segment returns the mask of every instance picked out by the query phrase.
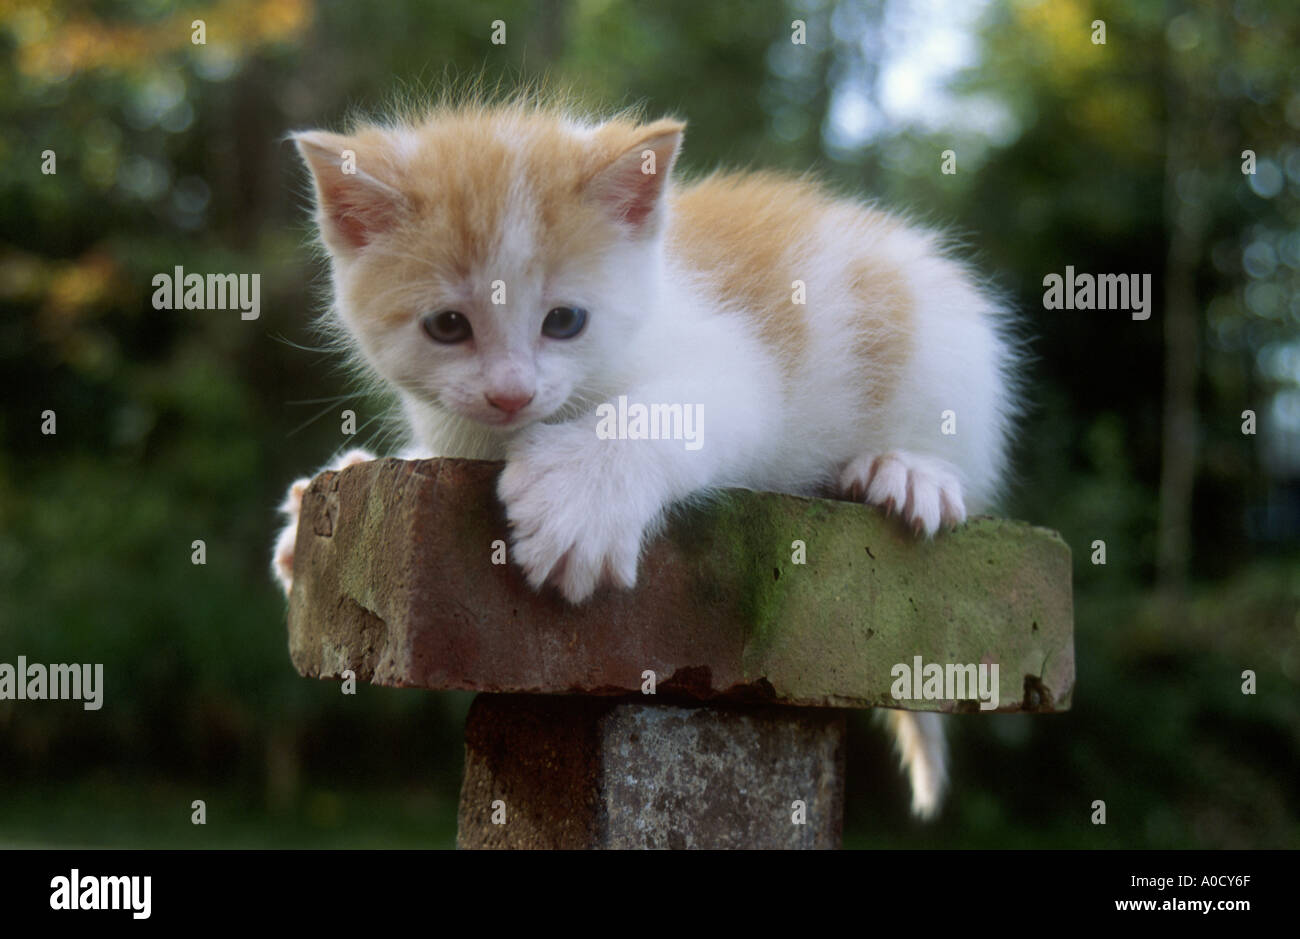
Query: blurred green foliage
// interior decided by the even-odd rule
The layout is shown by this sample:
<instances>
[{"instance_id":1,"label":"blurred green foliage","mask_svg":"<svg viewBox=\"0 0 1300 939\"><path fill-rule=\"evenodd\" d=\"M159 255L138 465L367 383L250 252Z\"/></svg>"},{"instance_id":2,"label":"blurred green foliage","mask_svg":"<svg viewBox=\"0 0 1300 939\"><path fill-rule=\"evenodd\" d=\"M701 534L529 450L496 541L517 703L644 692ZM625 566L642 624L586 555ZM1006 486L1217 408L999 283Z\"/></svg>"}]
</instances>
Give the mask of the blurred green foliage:
<instances>
[{"instance_id":1,"label":"blurred green foliage","mask_svg":"<svg viewBox=\"0 0 1300 939\"><path fill-rule=\"evenodd\" d=\"M451 844L466 697L362 688L356 700L296 675L286 656L282 600L267 575L275 509L286 485L345 445L337 412L353 407L366 437L388 440L382 402L360 394L309 325L320 308L325 272L309 248L304 177L283 134L434 92L472 76L507 87L543 77L607 106L634 104L687 117L686 172L727 164L805 169L951 230L1021 312L1031 364L1011 513L1060 530L1075 550L1079 679L1073 712L1055 717L954 718L955 795L939 824L914 824L885 740L863 715L852 724L848 845L1063 846L1296 846L1300 833L1300 466L1283 458L1300 434L1300 68L1294 63L1300 20L1290 0L1180 3L989 2L971 33L978 55L947 82L956 113L986 121L947 120L932 94L911 118L886 107L888 82L935 52L908 44L907 4L780 0L735 3L506 0L493 6L440 2L5 0L0 6L0 390L0 660L106 662L107 706L0 704L0 843L181 846ZM1186 602L1171 609L1153 591L1164 419L1163 291L1179 200L1195 204L1204 232L1189 266L1196 294L1198 439ZM1072 263L1079 271L1150 272L1158 286L1153 319L1041 310L1041 277ZM174 268L262 273L262 316L152 309L150 279ZM1188 100L1197 107L1194 146L1177 134ZM188 825L191 799L209 800L208 826ZM1274 436L1240 433L1245 408ZM1107 801L1108 825L1089 824L1093 799ZM807 22L808 46L790 45L793 19ZM1244 668L1257 671L1259 694L1240 694ZM489 44L492 19L507 22L506 45ZM1243 149L1259 155L1256 176L1240 173ZM941 151L958 154L958 173L939 173ZM1107 565L1090 564L1094 539L1107 541ZM1094 18L1107 22L1106 46L1089 41ZM40 433L44 410L57 412L58 435ZM193 540L206 541L207 564L190 564ZM40 173L44 150L56 151L57 175ZM205 20L207 44L191 43L192 20Z\"/></svg>"}]
</instances>

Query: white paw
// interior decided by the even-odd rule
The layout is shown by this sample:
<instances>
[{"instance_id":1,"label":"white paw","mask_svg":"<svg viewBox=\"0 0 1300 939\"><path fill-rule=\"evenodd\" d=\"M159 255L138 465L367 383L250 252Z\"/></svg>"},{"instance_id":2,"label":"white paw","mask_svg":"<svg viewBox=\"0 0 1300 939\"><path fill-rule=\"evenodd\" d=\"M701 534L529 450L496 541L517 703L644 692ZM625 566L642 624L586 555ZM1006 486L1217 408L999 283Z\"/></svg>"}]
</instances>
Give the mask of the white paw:
<instances>
[{"instance_id":1,"label":"white paw","mask_svg":"<svg viewBox=\"0 0 1300 939\"><path fill-rule=\"evenodd\" d=\"M886 511L900 515L913 530L928 537L943 527L953 527L963 522L966 516L961 484L955 472L945 462L900 451L892 451L881 455L866 454L850 462L841 475L840 486L846 497L882 507Z\"/></svg>"},{"instance_id":2,"label":"white paw","mask_svg":"<svg viewBox=\"0 0 1300 939\"><path fill-rule=\"evenodd\" d=\"M643 535L660 512L663 503L652 494L648 478L639 480L634 452L623 442L599 440L589 426L570 424L529 428L513 446L497 486L512 532L511 556L535 590L551 582L571 604L581 603L604 583L631 589L635 584Z\"/></svg>"},{"instance_id":3,"label":"white paw","mask_svg":"<svg viewBox=\"0 0 1300 939\"><path fill-rule=\"evenodd\" d=\"M273 551L272 566L273 577L281 586L286 596L290 594L292 586L295 546L303 496L312 479L304 477L292 483L283 502L278 509L286 518L286 523L278 534ZM364 450L354 449L344 454L325 469L338 470L376 458Z\"/></svg>"},{"instance_id":4,"label":"white paw","mask_svg":"<svg viewBox=\"0 0 1300 939\"><path fill-rule=\"evenodd\" d=\"M338 471L356 464L376 460L376 456L363 449L354 449L346 452L325 468L328 470Z\"/></svg>"},{"instance_id":5,"label":"white paw","mask_svg":"<svg viewBox=\"0 0 1300 939\"><path fill-rule=\"evenodd\" d=\"M293 572L294 552L303 494L310 483L310 478L302 478L291 484L285 499L279 507L279 511L286 517L286 523L278 534L273 552L272 569L273 576L281 586L286 596L291 592Z\"/></svg>"}]
</instances>

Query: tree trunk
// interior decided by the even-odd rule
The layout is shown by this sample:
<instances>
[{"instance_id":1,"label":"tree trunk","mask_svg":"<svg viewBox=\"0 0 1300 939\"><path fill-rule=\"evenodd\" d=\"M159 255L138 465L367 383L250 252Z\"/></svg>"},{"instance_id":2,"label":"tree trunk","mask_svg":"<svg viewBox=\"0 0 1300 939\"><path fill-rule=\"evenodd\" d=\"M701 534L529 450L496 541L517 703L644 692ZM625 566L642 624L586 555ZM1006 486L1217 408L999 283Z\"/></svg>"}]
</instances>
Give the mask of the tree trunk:
<instances>
[{"instance_id":1,"label":"tree trunk","mask_svg":"<svg viewBox=\"0 0 1300 939\"><path fill-rule=\"evenodd\" d=\"M1196 275L1205 247L1210 191L1195 175L1201 161L1221 166L1216 97L1204 91L1215 69L1203 67L1219 60L1213 49L1168 58L1165 75L1167 118L1164 211L1169 240L1164 277L1165 294L1163 434L1156 563L1157 589L1168 616L1179 617L1185 607L1191 555L1191 515L1198 456L1199 423L1196 398L1198 381L1202 316L1197 300Z\"/></svg>"}]
</instances>

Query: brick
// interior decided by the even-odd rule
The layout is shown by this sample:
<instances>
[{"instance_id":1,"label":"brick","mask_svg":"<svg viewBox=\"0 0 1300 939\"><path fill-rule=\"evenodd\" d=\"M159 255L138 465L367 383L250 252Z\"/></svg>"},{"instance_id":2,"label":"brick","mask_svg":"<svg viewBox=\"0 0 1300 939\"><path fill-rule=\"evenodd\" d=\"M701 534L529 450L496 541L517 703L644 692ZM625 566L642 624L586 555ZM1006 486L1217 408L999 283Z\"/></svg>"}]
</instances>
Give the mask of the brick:
<instances>
[{"instance_id":1,"label":"brick","mask_svg":"<svg viewBox=\"0 0 1300 939\"><path fill-rule=\"evenodd\" d=\"M930 541L918 540L875 509L849 502L734 490L703 506L681 511L644 554L635 591L602 590L588 603L572 608L551 590L534 594L513 564L492 565L492 542L510 539L494 487L500 464L452 459L409 461L384 459L315 478L303 501L289 614L289 644L299 672L328 679L352 668L360 679L391 686L539 694L622 695L640 692L644 670L655 671L660 696L707 701L765 702L807 707L897 707L949 711L971 710L972 701L893 699L891 668L920 656L925 663L998 663L1000 711L1068 709L1074 684L1070 550L1057 534L1019 522L981 518ZM806 543L807 564L792 564L792 541Z\"/></svg>"}]
</instances>

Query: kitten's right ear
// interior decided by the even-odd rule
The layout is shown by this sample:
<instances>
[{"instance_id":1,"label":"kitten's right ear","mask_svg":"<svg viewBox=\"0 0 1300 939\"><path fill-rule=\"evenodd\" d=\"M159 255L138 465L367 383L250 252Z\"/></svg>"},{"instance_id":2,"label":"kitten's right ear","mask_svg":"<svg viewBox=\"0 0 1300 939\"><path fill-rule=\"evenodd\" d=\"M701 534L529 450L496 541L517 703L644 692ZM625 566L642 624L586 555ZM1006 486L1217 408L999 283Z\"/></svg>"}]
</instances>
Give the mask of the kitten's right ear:
<instances>
[{"instance_id":1,"label":"kitten's right ear","mask_svg":"<svg viewBox=\"0 0 1300 939\"><path fill-rule=\"evenodd\" d=\"M319 131L293 133L292 138L313 176L317 200L317 218L323 239L330 250L337 255L348 256L355 254L377 235L393 227L408 203L398 189L383 180L384 176L392 177L392 168L378 156L370 166L360 154L356 139L345 136Z\"/></svg>"}]
</instances>

